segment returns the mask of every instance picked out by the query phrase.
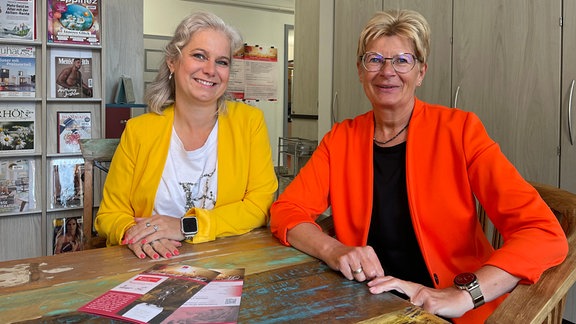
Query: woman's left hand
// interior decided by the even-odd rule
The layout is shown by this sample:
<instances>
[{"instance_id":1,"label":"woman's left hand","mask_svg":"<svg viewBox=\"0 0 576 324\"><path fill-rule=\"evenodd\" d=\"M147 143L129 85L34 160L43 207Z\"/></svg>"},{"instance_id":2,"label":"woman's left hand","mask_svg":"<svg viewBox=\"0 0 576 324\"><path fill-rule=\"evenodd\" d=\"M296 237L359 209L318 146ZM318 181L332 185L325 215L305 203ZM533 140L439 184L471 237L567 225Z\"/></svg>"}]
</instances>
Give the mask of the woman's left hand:
<instances>
[{"instance_id":1,"label":"woman's left hand","mask_svg":"<svg viewBox=\"0 0 576 324\"><path fill-rule=\"evenodd\" d=\"M448 318L455 318L460 317L465 313L473 308L474 304L470 295L467 291L461 290L455 287L450 287L442 289L436 289L427 287L417 283L406 281L390 276L378 277L368 282L368 286L371 293L376 294L388 291L395 290L408 296L412 304L419 306L430 313Z\"/></svg>"},{"instance_id":2,"label":"woman's left hand","mask_svg":"<svg viewBox=\"0 0 576 324\"><path fill-rule=\"evenodd\" d=\"M160 215L154 215L154 216L142 218L135 218L136 224L127 230L124 236L123 244L127 244L130 249L139 257L142 258L144 254L156 259L159 255L165 257L170 257L179 253L177 248L181 246L180 242L184 237L181 231L180 219L175 217Z\"/></svg>"},{"instance_id":3,"label":"woman's left hand","mask_svg":"<svg viewBox=\"0 0 576 324\"><path fill-rule=\"evenodd\" d=\"M175 217L160 215L154 215L154 216L142 218L134 218L137 223L125 232L124 237L123 244L131 244L139 242L143 244L162 239L168 239L180 241L184 239L184 237L181 231L180 219Z\"/></svg>"}]
</instances>

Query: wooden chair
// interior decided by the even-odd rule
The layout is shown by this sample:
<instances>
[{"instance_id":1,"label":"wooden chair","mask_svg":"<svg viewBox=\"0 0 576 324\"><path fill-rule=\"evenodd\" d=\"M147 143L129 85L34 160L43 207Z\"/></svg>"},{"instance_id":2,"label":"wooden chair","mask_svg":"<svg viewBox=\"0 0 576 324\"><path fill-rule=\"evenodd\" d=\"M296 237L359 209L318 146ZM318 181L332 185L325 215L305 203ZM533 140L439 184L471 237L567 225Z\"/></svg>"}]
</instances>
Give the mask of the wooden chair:
<instances>
[{"instance_id":1,"label":"wooden chair","mask_svg":"<svg viewBox=\"0 0 576 324\"><path fill-rule=\"evenodd\" d=\"M109 171L104 164L110 163L120 139L81 139L80 144L82 155L84 159L84 189L83 212L83 232L85 240L84 249L100 248L106 246L106 242L104 238L94 235L93 224L93 210L94 206L93 197L93 186L94 166L105 172Z\"/></svg>"},{"instance_id":2,"label":"wooden chair","mask_svg":"<svg viewBox=\"0 0 576 324\"><path fill-rule=\"evenodd\" d=\"M543 184L531 183L556 215L568 239L569 247L568 256L563 263L544 272L539 281L532 285L518 285L488 319L485 323L521 323L526 324L530 323L537 324L543 323L554 324L561 324L564 311L567 293L576 281L576 194L558 188ZM480 205L479 214L480 220L488 237L492 239L493 246L498 249L503 243L500 234L495 230Z\"/></svg>"}]
</instances>

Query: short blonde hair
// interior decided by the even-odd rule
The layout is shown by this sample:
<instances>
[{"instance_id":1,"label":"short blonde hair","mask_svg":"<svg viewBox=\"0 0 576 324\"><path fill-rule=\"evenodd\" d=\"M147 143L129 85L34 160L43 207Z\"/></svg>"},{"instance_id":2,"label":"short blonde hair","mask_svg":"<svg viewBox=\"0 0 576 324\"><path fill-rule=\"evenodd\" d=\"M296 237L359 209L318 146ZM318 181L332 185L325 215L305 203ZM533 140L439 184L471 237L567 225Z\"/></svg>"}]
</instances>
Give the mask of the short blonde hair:
<instances>
[{"instance_id":1,"label":"short blonde hair","mask_svg":"<svg viewBox=\"0 0 576 324\"><path fill-rule=\"evenodd\" d=\"M387 36L399 36L411 40L413 44L415 53L413 53L420 62L426 64L430 49L430 28L428 23L424 17L418 12L410 10L389 10L387 11L377 12L367 23L360 35L357 52L357 59L360 63L360 58L365 52L368 43L380 37Z\"/></svg>"}]
</instances>

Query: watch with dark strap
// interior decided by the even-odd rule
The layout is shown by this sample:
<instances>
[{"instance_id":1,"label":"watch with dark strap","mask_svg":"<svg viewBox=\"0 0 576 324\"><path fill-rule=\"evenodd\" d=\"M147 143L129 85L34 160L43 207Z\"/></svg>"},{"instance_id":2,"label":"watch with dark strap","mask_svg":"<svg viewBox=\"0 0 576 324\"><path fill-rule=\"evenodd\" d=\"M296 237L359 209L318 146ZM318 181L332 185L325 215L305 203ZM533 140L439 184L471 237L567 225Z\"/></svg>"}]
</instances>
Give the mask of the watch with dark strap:
<instances>
[{"instance_id":1,"label":"watch with dark strap","mask_svg":"<svg viewBox=\"0 0 576 324\"><path fill-rule=\"evenodd\" d=\"M477 308L481 306L485 303L484 298L477 279L476 275L473 273L461 273L454 278L454 284L458 289L465 290L471 295L474 304L474 308Z\"/></svg>"}]
</instances>

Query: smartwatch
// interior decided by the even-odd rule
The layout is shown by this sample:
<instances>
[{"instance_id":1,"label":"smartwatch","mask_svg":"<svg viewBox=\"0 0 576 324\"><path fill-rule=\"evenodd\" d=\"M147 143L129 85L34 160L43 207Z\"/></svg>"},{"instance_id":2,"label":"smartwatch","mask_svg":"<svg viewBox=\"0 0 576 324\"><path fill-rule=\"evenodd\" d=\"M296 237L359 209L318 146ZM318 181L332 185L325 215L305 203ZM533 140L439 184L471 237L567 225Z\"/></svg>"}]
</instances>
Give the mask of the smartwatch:
<instances>
[{"instance_id":1,"label":"smartwatch","mask_svg":"<svg viewBox=\"0 0 576 324\"><path fill-rule=\"evenodd\" d=\"M197 218L195 217L183 217L179 220L181 220L181 231L187 241L196 235L198 231L198 227Z\"/></svg>"},{"instance_id":2,"label":"smartwatch","mask_svg":"<svg viewBox=\"0 0 576 324\"><path fill-rule=\"evenodd\" d=\"M474 273L461 273L454 278L454 283L455 287L462 290L466 290L471 296L473 300L474 306L475 309L483 305L485 301L484 302L484 297L482 293L476 276Z\"/></svg>"}]
</instances>

